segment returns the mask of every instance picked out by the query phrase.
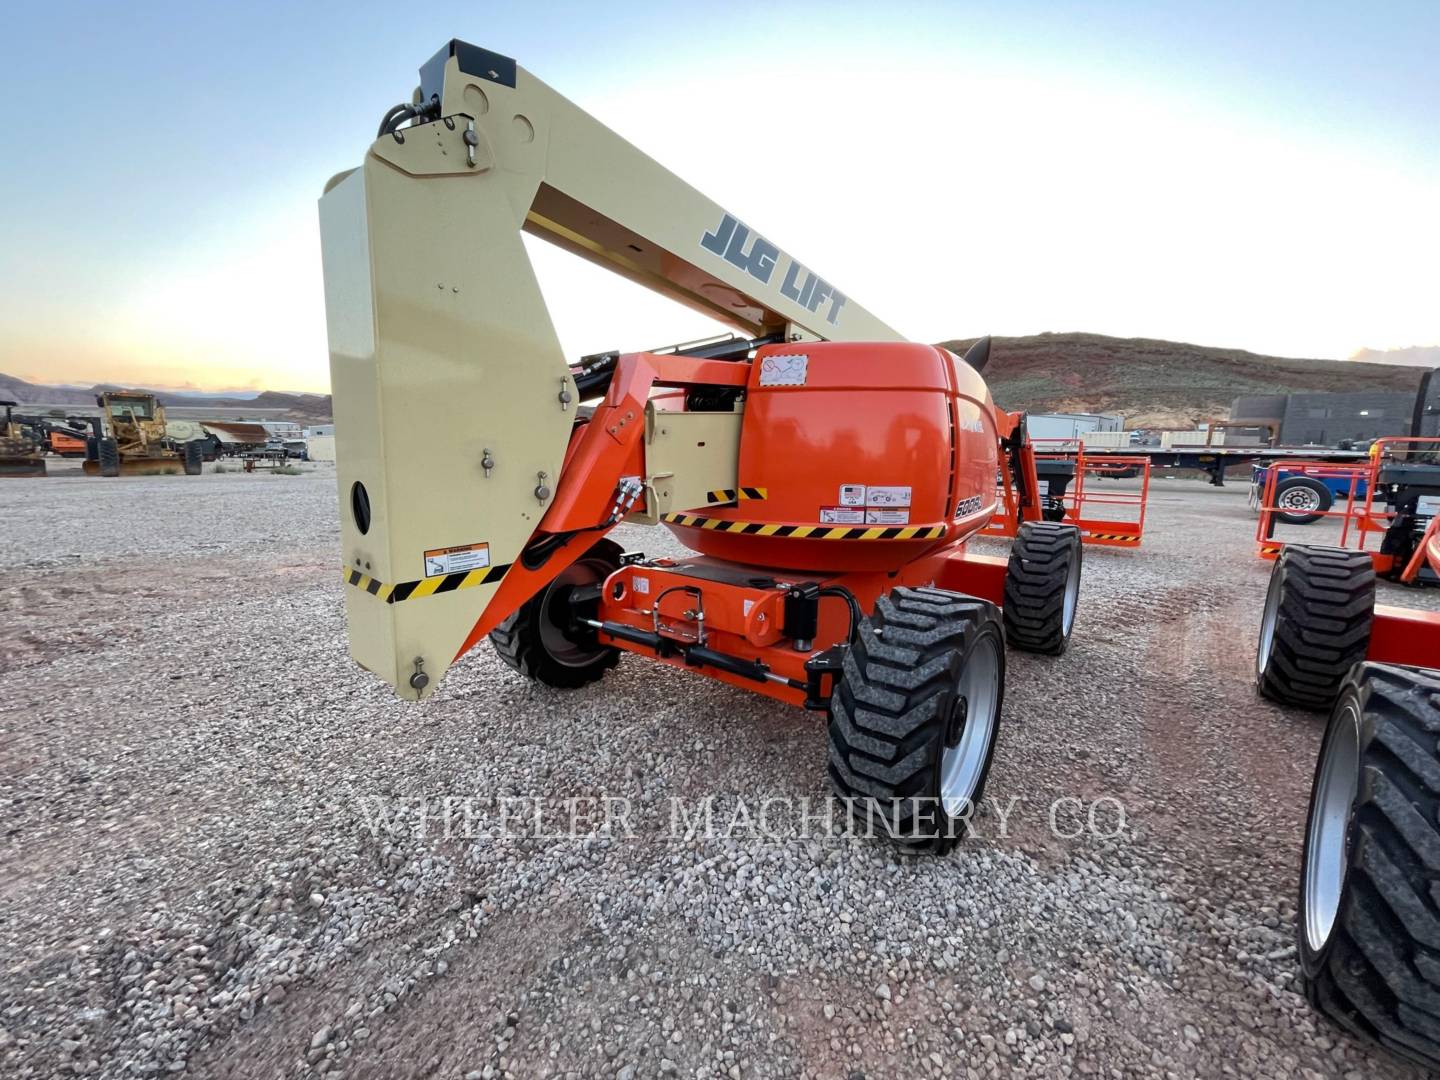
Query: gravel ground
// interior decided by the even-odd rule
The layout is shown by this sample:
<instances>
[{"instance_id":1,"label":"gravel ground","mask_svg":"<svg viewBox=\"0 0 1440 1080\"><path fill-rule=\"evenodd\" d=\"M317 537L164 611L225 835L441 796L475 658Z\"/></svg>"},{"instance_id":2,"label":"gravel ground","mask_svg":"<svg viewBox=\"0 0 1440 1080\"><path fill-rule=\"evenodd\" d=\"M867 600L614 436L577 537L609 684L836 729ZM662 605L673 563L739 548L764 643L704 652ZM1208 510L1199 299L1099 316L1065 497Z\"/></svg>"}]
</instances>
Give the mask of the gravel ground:
<instances>
[{"instance_id":1,"label":"gravel ground","mask_svg":"<svg viewBox=\"0 0 1440 1080\"><path fill-rule=\"evenodd\" d=\"M99 481L70 476L1 484L0 764L4 873L0 875L0 1071L5 1076L501 1076L1286 1076L1402 1077L1420 1075L1331 1030L1297 995L1293 941L1300 835L1321 720L1257 700L1249 677L1267 566L1254 558L1244 487L1158 480L1142 551L1090 550L1073 649L1059 659L1012 654L998 755L977 837L944 859L905 859L874 840L795 837L801 798L823 807L825 738L817 717L630 657L598 687L574 695L529 685L482 648L455 669L426 704L407 707L349 661L344 647L332 473L300 476L216 475ZM607 795L632 799L629 825L557 841L498 827L506 797L553 807ZM741 825L731 838L685 838L668 831L670 800L712 797L725 822L740 798L778 800L771 839ZM663 531L625 529L624 544L656 553L674 544Z\"/></svg>"}]
</instances>

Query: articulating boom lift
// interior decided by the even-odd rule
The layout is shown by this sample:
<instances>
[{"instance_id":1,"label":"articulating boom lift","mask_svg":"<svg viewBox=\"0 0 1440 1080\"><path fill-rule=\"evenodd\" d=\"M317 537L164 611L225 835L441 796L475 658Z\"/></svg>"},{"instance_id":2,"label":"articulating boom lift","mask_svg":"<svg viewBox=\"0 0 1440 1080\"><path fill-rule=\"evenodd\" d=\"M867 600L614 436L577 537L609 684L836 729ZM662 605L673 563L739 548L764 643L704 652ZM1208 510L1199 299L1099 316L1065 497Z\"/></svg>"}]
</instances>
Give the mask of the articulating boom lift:
<instances>
[{"instance_id":1,"label":"articulating boom lift","mask_svg":"<svg viewBox=\"0 0 1440 1080\"><path fill-rule=\"evenodd\" d=\"M1003 697L1004 644L1058 654L1072 629L1082 559L1076 529L1044 522L1023 417L996 410L982 377L946 351L904 339L827 281L506 58L455 40L424 65L412 103L390 110L362 165L329 181L320 207L337 438L347 616L353 657L408 698L423 698L458 657L488 636L508 665L550 686L577 687L599 678L625 650L829 714L831 779L857 816L918 850L947 848L985 781ZM565 360L520 237L525 230L734 327L745 337L688 349ZM968 554L964 545L995 513L997 467L1012 469L1024 521L1009 560ZM626 555L604 535L620 521L668 526L698 557L675 560Z\"/></svg>"}]
</instances>

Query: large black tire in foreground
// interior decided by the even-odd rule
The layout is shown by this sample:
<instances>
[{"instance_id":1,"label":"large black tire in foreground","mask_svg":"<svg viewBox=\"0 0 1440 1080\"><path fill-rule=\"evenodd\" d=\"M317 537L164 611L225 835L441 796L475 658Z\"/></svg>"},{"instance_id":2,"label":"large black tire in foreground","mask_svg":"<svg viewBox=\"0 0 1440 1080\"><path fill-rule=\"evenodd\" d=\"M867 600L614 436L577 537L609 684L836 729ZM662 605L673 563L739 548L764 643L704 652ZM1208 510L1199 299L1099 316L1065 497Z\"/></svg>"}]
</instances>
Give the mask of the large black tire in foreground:
<instances>
[{"instance_id":1,"label":"large black tire in foreground","mask_svg":"<svg viewBox=\"0 0 1440 1080\"><path fill-rule=\"evenodd\" d=\"M183 449L183 465L185 475L201 475L203 471L203 463L206 444L205 440L192 440L185 443Z\"/></svg>"},{"instance_id":2,"label":"large black tire in foreground","mask_svg":"<svg viewBox=\"0 0 1440 1080\"><path fill-rule=\"evenodd\" d=\"M1351 1033L1375 1040L1393 1052L1433 1068L1440 1068L1440 823L1440 752L1440 673L1365 663L1345 682L1327 729L1312 791L1300 888L1298 950L1307 995L1314 1007Z\"/></svg>"},{"instance_id":3,"label":"large black tire in foreground","mask_svg":"<svg viewBox=\"0 0 1440 1080\"><path fill-rule=\"evenodd\" d=\"M836 795L846 801L856 825L914 852L942 853L963 836L969 817L981 797L994 748L1003 700L1005 656L1001 618L993 603L935 588L897 588L879 600L872 614L862 621L830 700L828 772Z\"/></svg>"},{"instance_id":4,"label":"large black tire in foreground","mask_svg":"<svg viewBox=\"0 0 1440 1080\"><path fill-rule=\"evenodd\" d=\"M1256 658L1257 684L1262 694L1280 703L1318 710L1330 709L1352 665L1364 659L1369 645L1375 596L1375 573L1368 553L1332 547L1286 545L1271 571Z\"/></svg>"},{"instance_id":5,"label":"large black tire in foreground","mask_svg":"<svg viewBox=\"0 0 1440 1080\"><path fill-rule=\"evenodd\" d=\"M1020 525L1011 548L1003 594L1003 617L1006 641L1012 646L1030 652L1058 654L1064 651L1072 632L1078 600L1082 565L1082 548L1079 530L1074 526L1043 522L1025 522Z\"/></svg>"},{"instance_id":6,"label":"large black tire in foreground","mask_svg":"<svg viewBox=\"0 0 1440 1080\"><path fill-rule=\"evenodd\" d=\"M112 438L102 438L99 443L97 449L99 472L102 477L118 477L120 473L120 457L116 441Z\"/></svg>"},{"instance_id":7,"label":"large black tire in foreground","mask_svg":"<svg viewBox=\"0 0 1440 1080\"><path fill-rule=\"evenodd\" d=\"M596 681L619 662L619 649L600 642L596 631L574 624L576 610L570 598L576 588L600 583L619 566L622 549L618 544L602 538L538 594L524 604L489 635L496 652L506 664L522 674L551 687L573 689Z\"/></svg>"}]
</instances>

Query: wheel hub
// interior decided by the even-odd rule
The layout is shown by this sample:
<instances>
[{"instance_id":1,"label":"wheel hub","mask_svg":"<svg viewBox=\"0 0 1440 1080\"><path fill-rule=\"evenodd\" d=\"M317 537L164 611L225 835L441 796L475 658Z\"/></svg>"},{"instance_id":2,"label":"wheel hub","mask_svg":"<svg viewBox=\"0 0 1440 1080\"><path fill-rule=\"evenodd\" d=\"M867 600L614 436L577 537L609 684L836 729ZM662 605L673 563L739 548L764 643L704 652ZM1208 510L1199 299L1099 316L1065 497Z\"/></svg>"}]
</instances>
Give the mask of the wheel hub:
<instances>
[{"instance_id":1,"label":"wheel hub","mask_svg":"<svg viewBox=\"0 0 1440 1080\"><path fill-rule=\"evenodd\" d=\"M1000 647L995 637L983 637L966 659L950 721L947 741L940 765L940 799L945 812L953 817L966 815L983 777L998 720L1001 686L1001 669Z\"/></svg>"},{"instance_id":2,"label":"wheel hub","mask_svg":"<svg viewBox=\"0 0 1440 1080\"><path fill-rule=\"evenodd\" d=\"M955 747L958 743L965 727L969 706L967 700L963 694L958 694L952 704L945 745L947 749Z\"/></svg>"}]
</instances>

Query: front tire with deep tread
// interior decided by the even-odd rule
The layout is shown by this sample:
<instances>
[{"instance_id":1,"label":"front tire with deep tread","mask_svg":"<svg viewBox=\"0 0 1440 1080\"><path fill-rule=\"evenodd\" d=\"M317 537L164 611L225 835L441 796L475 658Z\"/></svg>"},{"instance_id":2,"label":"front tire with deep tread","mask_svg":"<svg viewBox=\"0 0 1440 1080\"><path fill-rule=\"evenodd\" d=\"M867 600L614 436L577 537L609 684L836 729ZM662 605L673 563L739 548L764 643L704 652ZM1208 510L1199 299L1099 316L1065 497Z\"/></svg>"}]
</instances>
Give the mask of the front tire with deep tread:
<instances>
[{"instance_id":1,"label":"front tire with deep tread","mask_svg":"<svg viewBox=\"0 0 1440 1080\"><path fill-rule=\"evenodd\" d=\"M611 540L602 539L489 634L492 645L502 661L521 674L553 688L574 689L597 681L618 664L619 648L601 643L595 632L569 626L572 613L568 596L575 586L601 582L620 565L622 548Z\"/></svg>"},{"instance_id":2,"label":"front tire with deep tread","mask_svg":"<svg viewBox=\"0 0 1440 1080\"><path fill-rule=\"evenodd\" d=\"M1055 655L1064 652L1071 635L1077 606L1082 565L1082 546L1079 530L1075 526L1044 522L1025 522L1020 525L1012 546L1006 570L1003 599L1005 637L1008 644L1024 651Z\"/></svg>"},{"instance_id":3,"label":"front tire with deep tread","mask_svg":"<svg viewBox=\"0 0 1440 1080\"><path fill-rule=\"evenodd\" d=\"M1369 645L1375 597L1375 573L1369 553L1335 547L1287 545L1277 558L1268 587L1256 659L1257 685L1262 694L1282 704L1327 711L1333 704L1343 682L1353 665L1364 659Z\"/></svg>"},{"instance_id":4,"label":"front tire with deep tread","mask_svg":"<svg viewBox=\"0 0 1440 1080\"><path fill-rule=\"evenodd\" d=\"M879 599L872 614L862 621L830 700L828 773L835 793L846 802L857 825L916 853L944 853L964 834L971 812L982 796L998 731L1003 695L1005 653L1001 618L993 603L936 588L898 588ZM966 692L974 699L960 703Z\"/></svg>"},{"instance_id":5,"label":"front tire with deep tread","mask_svg":"<svg viewBox=\"0 0 1440 1080\"><path fill-rule=\"evenodd\" d=\"M106 437L100 440L97 450L99 473L102 477L118 477L120 473L120 456L116 439Z\"/></svg>"},{"instance_id":6,"label":"front tire with deep tread","mask_svg":"<svg viewBox=\"0 0 1440 1080\"><path fill-rule=\"evenodd\" d=\"M195 476L203 474L204 449L206 444L204 440L191 440L184 443L183 454L183 466L185 475Z\"/></svg>"},{"instance_id":7,"label":"front tire with deep tread","mask_svg":"<svg viewBox=\"0 0 1440 1080\"><path fill-rule=\"evenodd\" d=\"M1344 685L1328 726L1312 792L1298 919L1298 951L1307 997L1316 1009L1347 1030L1432 1069L1440 1066L1440 904L1435 883L1440 879L1440 751L1440 673L1369 663L1356 668ZM1353 795L1348 818L1336 813L1329 833L1315 829L1327 764L1349 771ZM1323 902L1328 886L1321 884L1311 896L1312 860L1320 854L1321 836L1343 842L1344 859L1327 881L1338 888L1338 904Z\"/></svg>"}]
</instances>

